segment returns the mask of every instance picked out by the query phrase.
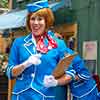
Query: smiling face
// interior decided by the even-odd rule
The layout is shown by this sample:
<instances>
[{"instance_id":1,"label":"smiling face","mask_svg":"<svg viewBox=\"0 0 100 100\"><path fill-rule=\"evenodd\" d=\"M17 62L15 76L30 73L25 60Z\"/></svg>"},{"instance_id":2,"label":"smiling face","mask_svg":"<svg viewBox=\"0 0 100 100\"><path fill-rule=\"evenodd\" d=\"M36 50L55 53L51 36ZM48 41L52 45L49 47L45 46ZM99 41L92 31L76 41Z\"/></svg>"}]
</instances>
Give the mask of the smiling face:
<instances>
[{"instance_id":1,"label":"smiling face","mask_svg":"<svg viewBox=\"0 0 100 100\"><path fill-rule=\"evenodd\" d=\"M33 14L30 18L30 27L33 35L37 36L42 35L45 31L46 27L45 18L40 16L37 16Z\"/></svg>"},{"instance_id":2,"label":"smiling face","mask_svg":"<svg viewBox=\"0 0 100 100\"><path fill-rule=\"evenodd\" d=\"M36 33L34 32L37 32L37 34L41 34L40 33L42 34L43 32L47 32L47 31L53 24L54 20L54 16L51 10L52 9L46 8L42 9L41 9L35 12L31 13L30 12L27 16L26 25L26 27L29 32L33 32L35 35ZM41 32L40 30L41 28Z\"/></svg>"}]
</instances>

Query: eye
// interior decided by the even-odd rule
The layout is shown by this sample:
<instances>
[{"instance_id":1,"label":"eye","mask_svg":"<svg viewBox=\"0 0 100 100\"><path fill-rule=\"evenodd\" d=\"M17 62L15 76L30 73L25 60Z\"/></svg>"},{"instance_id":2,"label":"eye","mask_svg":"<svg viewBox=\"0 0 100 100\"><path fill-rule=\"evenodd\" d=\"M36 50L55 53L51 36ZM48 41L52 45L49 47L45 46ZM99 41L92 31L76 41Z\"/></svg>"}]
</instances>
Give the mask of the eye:
<instances>
[{"instance_id":1,"label":"eye","mask_svg":"<svg viewBox=\"0 0 100 100\"><path fill-rule=\"evenodd\" d=\"M39 17L38 20L40 21L44 18L41 17Z\"/></svg>"},{"instance_id":2,"label":"eye","mask_svg":"<svg viewBox=\"0 0 100 100\"><path fill-rule=\"evenodd\" d=\"M29 20L35 20L35 17L33 17Z\"/></svg>"}]
</instances>

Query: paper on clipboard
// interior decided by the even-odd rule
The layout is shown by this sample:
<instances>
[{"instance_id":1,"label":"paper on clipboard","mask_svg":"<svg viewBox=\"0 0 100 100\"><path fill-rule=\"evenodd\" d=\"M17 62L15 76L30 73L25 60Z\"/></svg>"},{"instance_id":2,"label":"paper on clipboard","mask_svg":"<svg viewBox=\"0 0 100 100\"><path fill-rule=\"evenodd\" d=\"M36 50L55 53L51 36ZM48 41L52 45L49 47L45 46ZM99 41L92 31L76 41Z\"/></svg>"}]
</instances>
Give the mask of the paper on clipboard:
<instances>
[{"instance_id":1,"label":"paper on clipboard","mask_svg":"<svg viewBox=\"0 0 100 100\"><path fill-rule=\"evenodd\" d=\"M55 78L58 78L62 76L63 74L64 76L65 70L66 69L67 69L71 63L73 59L77 54L76 52L75 54L69 55L71 54L66 55L63 59L61 59L54 70L52 74Z\"/></svg>"}]
</instances>

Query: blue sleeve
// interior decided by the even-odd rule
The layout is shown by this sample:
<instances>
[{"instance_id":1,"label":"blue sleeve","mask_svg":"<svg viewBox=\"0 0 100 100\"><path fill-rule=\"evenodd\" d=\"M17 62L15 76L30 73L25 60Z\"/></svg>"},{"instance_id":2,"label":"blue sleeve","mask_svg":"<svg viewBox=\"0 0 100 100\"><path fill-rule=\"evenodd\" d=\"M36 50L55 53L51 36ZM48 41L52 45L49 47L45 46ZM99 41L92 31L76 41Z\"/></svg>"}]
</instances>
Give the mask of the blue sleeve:
<instances>
[{"instance_id":1,"label":"blue sleeve","mask_svg":"<svg viewBox=\"0 0 100 100\"><path fill-rule=\"evenodd\" d=\"M72 64L71 64L67 70L65 72L66 74L71 76L73 81L74 80L75 80L76 71L74 70Z\"/></svg>"},{"instance_id":2,"label":"blue sleeve","mask_svg":"<svg viewBox=\"0 0 100 100\"><path fill-rule=\"evenodd\" d=\"M70 64L68 69L66 69L65 73L71 76L72 76L73 80L75 77L75 75L78 75L80 79L82 79L87 80L91 78L91 75L89 71L85 65L84 60L78 55L72 60L71 64ZM70 49L71 48L65 47L63 44L63 48L61 48L64 52L69 54L73 54L76 52Z\"/></svg>"},{"instance_id":3,"label":"blue sleeve","mask_svg":"<svg viewBox=\"0 0 100 100\"><path fill-rule=\"evenodd\" d=\"M73 80L75 79L75 75L78 75L79 78L83 80L87 80L91 78L92 77L90 73L86 67L84 63L83 58L82 60L78 54L73 60L69 67L65 72L67 74L71 76Z\"/></svg>"},{"instance_id":4,"label":"blue sleeve","mask_svg":"<svg viewBox=\"0 0 100 100\"><path fill-rule=\"evenodd\" d=\"M82 58L81 59L79 55L78 55L73 59L72 64L73 68L76 72L79 78L86 80L88 80L91 76L91 75L87 68L86 67L84 62Z\"/></svg>"},{"instance_id":5,"label":"blue sleeve","mask_svg":"<svg viewBox=\"0 0 100 100\"><path fill-rule=\"evenodd\" d=\"M12 76L12 68L16 65L18 65L19 61L18 60L19 56L18 58L18 48L17 44L18 46L17 39L15 39L12 45L9 56L7 70L6 68L6 73L9 79L10 79L14 78Z\"/></svg>"}]
</instances>

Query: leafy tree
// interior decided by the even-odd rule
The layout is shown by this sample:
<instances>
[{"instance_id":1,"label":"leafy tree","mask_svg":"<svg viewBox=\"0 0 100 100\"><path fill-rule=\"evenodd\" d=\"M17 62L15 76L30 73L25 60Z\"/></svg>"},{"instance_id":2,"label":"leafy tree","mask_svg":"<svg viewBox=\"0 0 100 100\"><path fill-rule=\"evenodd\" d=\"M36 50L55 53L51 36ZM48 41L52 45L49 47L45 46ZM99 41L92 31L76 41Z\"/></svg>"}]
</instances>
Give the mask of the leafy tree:
<instances>
[{"instance_id":1,"label":"leafy tree","mask_svg":"<svg viewBox=\"0 0 100 100\"><path fill-rule=\"evenodd\" d=\"M0 7L7 8L8 8L8 0L0 0Z\"/></svg>"}]
</instances>

